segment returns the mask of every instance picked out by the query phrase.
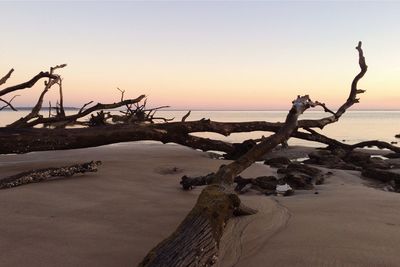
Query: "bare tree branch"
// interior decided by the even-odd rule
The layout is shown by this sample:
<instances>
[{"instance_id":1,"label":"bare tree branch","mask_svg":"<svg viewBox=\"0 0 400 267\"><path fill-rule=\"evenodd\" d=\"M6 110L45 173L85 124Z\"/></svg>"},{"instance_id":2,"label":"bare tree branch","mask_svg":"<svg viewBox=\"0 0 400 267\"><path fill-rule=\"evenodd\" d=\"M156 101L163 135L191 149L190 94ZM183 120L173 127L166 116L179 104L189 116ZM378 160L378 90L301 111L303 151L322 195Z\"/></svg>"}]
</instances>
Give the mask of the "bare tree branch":
<instances>
[{"instance_id":1,"label":"bare tree branch","mask_svg":"<svg viewBox=\"0 0 400 267\"><path fill-rule=\"evenodd\" d=\"M17 110L11 103L15 98L19 96L20 95L17 95L13 96L9 101L3 100L5 99L0 98L0 102L1 101L6 104L5 106L1 107L0 106L0 111L8 107L10 107L13 111L17 111Z\"/></svg>"},{"instance_id":2,"label":"bare tree branch","mask_svg":"<svg viewBox=\"0 0 400 267\"><path fill-rule=\"evenodd\" d=\"M354 144L346 144L334 139L328 137L317 132L312 129L306 128L309 133L305 133L303 132L297 131L292 134L292 137L310 141L312 141L328 145L331 148L340 148L349 151L353 150L357 148L369 147L374 146L380 149L387 149L392 151L396 153L400 153L400 147L395 146L383 141L373 140L365 141Z\"/></svg>"},{"instance_id":3,"label":"bare tree branch","mask_svg":"<svg viewBox=\"0 0 400 267\"><path fill-rule=\"evenodd\" d=\"M122 90L119 88L116 89L119 90L121 93L121 100L119 101L123 101L124 97L125 90Z\"/></svg>"},{"instance_id":4,"label":"bare tree branch","mask_svg":"<svg viewBox=\"0 0 400 267\"><path fill-rule=\"evenodd\" d=\"M191 112L191 110L190 110L182 117L181 122L185 122L188 117L190 116Z\"/></svg>"},{"instance_id":5,"label":"bare tree branch","mask_svg":"<svg viewBox=\"0 0 400 267\"><path fill-rule=\"evenodd\" d=\"M14 71L13 67L5 76L0 79L0 85L1 85L7 82L7 81L11 76L11 75Z\"/></svg>"},{"instance_id":6,"label":"bare tree branch","mask_svg":"<svg viewBox=\"0 0 400 267\"><path fill-rule=\"evenodd\" d=\"M365 92L365 90L357 89L358 83L360 79L364 76L367 71L368 67L366 64L365 59L362 48L362 42L360 41L356 48L358 52L359 57L359 61L360 71L355 77L352 82L349 96L345 103L335 112L332 116L323 118L318 120L303 120L299 121L299 128L313 128L317 127L322 129L328 124L336 122L346 111L349 108L354 104L359 102L357 95Z\"/></svg>"},{"instance_id":7,"label":"bare tree branch","mask_svg":"<svg viewBox=\"0 0 400 267\"><path fill-rule=\"evenodd\" d=\"M109 104L103 104L99 103L83 111L79 112L76 114L66 116L62 118L54 117L49 118L39 117L21 126L25 128L28 127L32 127L36 125L43 124L49 124L61 122L73 122L80 118L84 117L95 111L103 110L112 109L127 105L127 104L131 104L136 103L142 100L145 96L146 95L142 95L138 97L139 98L125 100L121 102ZM7 127L14 127L16 126L12 124Z\"/></svg>"},{"instance_id":8,"label":"bare tree branch","mask_svg":"<svg viewBox=\"0 0 400 267\"><path fill-rule=\"evenodd\" d=\"M80 111L79 109L78 114L81 114L86 106L87 106L93 103L95 101L90 101L86 103L80 108Z\"/></svg>"},{"instance_id":9,"label":"bare tree branch","mask_svg":"<svg viewBox=\"0 0 400 267\"><path fill-rule=\"evenodd\" d=\"M66 64L61 64L63 65L59 65L50 68L50 73L48 74L52 77L49 77L47 82L45 82L45 87L41 94L40 95L37 102L29 114L10 124L8 127L14 127L16 128L27 127L28 122L33 119L40 116L39 114L43 103L44 97L51 87L59 82L61 78L59 75L54 74L54 71L58 69L62 68L66 66Z\"/></svg>"},{"instance_id":10,"label":"bare tree branch","mask_svg":"<svg viewBox=\"0 0 400 267\"><path fill-rule=\"evenodd\" d=\"M57 75L51 74L48 72L41 72L35 76L30 80L26 82L0 90L0 96L2 96L14 91L30 88L35 85L37 81L43 78L57 79Z\"/></svg>"},{"instance_id":11,"label":"bare tree branch","mask_svg":"<svg viewBox=\"0 0 400 267\"><path fill-rule=\"evenodd\" d=\"M59 107L59 109L57 113L57 116L65 117L64 103L63 98L62 82L62 78L60 77L57 82L57 83L59 87L59 99L60 99L58 107Z\"/></svg>"}]
</instances>

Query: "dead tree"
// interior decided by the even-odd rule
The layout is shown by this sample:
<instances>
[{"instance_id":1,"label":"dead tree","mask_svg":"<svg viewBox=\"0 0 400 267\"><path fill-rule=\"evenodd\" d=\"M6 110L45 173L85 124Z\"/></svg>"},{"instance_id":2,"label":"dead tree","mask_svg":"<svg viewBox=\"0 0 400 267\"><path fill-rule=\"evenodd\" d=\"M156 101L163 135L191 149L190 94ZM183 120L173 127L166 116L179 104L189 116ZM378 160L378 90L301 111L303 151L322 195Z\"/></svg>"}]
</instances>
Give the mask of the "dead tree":
<instances>
[{"instance_id":1,"label":"dead tree","mask_svg":"<svg viewBox=\"0 0 400 267\"><path fill-rule=\"evenodd\" d=\"M107 104L98 103L93 105L93 101L84 104L77 113L65 116L63 100L62 79L55 71L67 65L63 64L52 68L47 72L41 72L30 80L26 82L0 90L0 101L5 104L2 108L14 108L11 102L15 99L14 95L9 101L3 98L8 94L16 91L30 88L43 78L48 79L42 92L35 106L29 114L5 127L0 127L0 154L15 153L24 153L32 151L54 150L89 147L127 141L150 140L160 141L164 143L173 142L204 151L213 150L224 152L227 159L236 159L262 140L246 141L241 144L234 144L222 141L198 137L190 134L196 132L212 132L227 136L232 133L258 131L276 132L282 127L283 123L259 121L249 122L217 122L205 119L194 121L187 121L190 111L180 121L172 122L168 119L155 116L155 111L166 107L146 108L147 101L144 94L134 99L124 99L124 90L118 89L122 94L119 102ZM349 107L358 102L357 95L365 91L357 88L357 84L367 70L360 43L357 47L359 54L361 71L354 79L351 86L352 89L346 102L335 112L328 108L324 103L314 102L316 106L322 107L329 115L317 120L299 120L296 130L290 135L293 137L339 147L349 150L359 147L373 145L399 153L399 148L381 141L370 141L351 146L319 134L312 129L321 128L338 120ZM40 113L44 96L54 85L59 85L59 101L56 105L56 114L52 116L51 109L47 118ZM13 72L11 69L0 81L0 85L5 84ZM70 125L77 125L81 127L77 129L64 128ZM108 110L121 109L115 114ZM164 123L153 123L158 120Z\"/></svg>"},{"instance_id":2,"label":"dead tree","mask_svg":"<svg viewBox=\"0 0 400 267\"><path fill-rule=\"evenodd\" d=\"M54 72L67 66L64 64L49 68L50 72L41 72L30 80L23 83L5 88L0 91L0 101L6 105L0 107L0 110L7 108L16 109L12 104L17 95L13 96L9 101L2 97L15 91L31 88L42 78L47 78L44 84L44 88L39 97L36 103L29 114L6 126L6 128L17 129L27 129L39 126L53 128L62 128L72 125L91 126L108 125L114 123L153 123L158 120L166 122L173 120L161 117L156 117L155 114L158 110L169 107L165 106L147 109L146 105L147 101L144 94L134 99L128 99L124 100L124 92L118 88L121 92L121 100L118 102L107 104L98 103L89 107L94 102L91 101L82 106L76 114L68 115L68 117L65 113L63 96L62 77ZM48 118L41 114L44 98L47 93L54 85L58 85L59 89L59 98L54 108L51 107L51 102L49 105ZM126 107L126 111L120 110L123 115L113 115L109 112L105 112L105 110L117 109L122 107ZM0 85L6 83L15 69L11 69L4 77L0 79ZM78 121L86 116L91 115L91 119L84 121ZM55 115L52 114L52 109L56 111ZM108 121L112 119L112 123Z\"/></svg>"},{"instance_id":3,"label":"dead tree","mask_svg":"<svg viewBox=\"0 0 400 267\"><path fill-rule=\"evenodd\" d=\"M212 179L212 184L207 186L199 196L196 204L174 233L151 250L138 266L212 266L218 259L218 248L225 224L235 213L246 214L241 203L239 198L232 189L235 177L276 146L285 141L300 127L321 127L338 120L343 113L354 104L358 102L356 95L365 91L357 89L357 83L367 71L367 67L360 42L357 47L361 71L354 79L352 83L349 98L335 113L328 109L325 104L311 101L308 95L302 97L298 96L288 114L285 123L272 135L264 139L242 156L228 165L220 167ZM314 120L298 121L298 118L307 108L320 106L333 115L321 120Z\"/></svg>"}]
</instances>

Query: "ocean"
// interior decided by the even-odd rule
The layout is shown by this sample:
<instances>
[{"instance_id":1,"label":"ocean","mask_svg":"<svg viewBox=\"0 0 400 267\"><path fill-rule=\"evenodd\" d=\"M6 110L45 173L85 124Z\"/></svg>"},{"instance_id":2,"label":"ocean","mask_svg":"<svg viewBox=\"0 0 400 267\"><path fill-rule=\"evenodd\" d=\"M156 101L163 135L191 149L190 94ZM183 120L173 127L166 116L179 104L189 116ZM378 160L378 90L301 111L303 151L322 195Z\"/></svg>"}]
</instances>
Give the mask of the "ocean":
<instances>
[{"instance_id":1,"label":"ocean","mask_svg":"<svg viewBox=\"0 0 400 267\"><path fill-rule=\"evenodd\" d=\"M398 111L349 111L344 114L339 121L325 127L321 133L330 137L349 144L369 140L380 140L388 142L400 142L400 139L394 137L396 134L400 134L400 110ZM283 122L287 114L287 111L193 111L187 120L196 120L204 118L222 122L258 121ZM272 133L266 132L236 133L226 137L218 134L208 133L196 133L197 136L212 138L232 142L240 142L247 139L254 138L260 138L262 135L267 136ZM6 110L8 111L0 111L0 126L4 126L26 114L28 111L17 111L17 112ZM156 115L161 117L170 118L174 118L179 121L185 115L187 111L159 111ZM321 118L328 114L318 111L308 111L300 117L303 119L314 119ZM299 145L318 146L318 143L310 142L293 138L289 140L289 145ZM78 112L69 110L67 113L73 113Z\"/></svg>"}]
</instances>

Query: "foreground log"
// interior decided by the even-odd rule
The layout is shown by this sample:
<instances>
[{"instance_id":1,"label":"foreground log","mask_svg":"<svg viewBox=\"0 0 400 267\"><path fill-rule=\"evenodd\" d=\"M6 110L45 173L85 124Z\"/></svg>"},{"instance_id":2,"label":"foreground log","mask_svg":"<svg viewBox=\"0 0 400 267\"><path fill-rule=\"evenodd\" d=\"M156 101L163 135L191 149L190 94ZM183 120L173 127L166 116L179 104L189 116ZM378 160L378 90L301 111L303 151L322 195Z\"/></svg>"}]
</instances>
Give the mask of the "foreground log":
<instances>
[{"instance_id":1,"label":"foreground log","mask_svg":"<svg viewBox=\"0 0 400 267\"><path fill-rule=\"evenodd\" d=\"M298 117L307 109L316 105L306 96L296 98L284 124L278 132L265 139L259 144L235 161L227 165L221 167L212 179L212 184L206 187L199 196L197 203L175 232L151 251L138 266L209 266L215 263L218 258L218 248L225 224L236 213L243 214L241 211L242 207L240 200L233 190L232 186L234 182L234 178L266 153L290 137L291 133L297 128Z\"/></svg>"},{"instance_id":2,"label":"foreground log","mask_svg":"<svg viewBox=\"0 0 400 267\"><path fill-rule=\"evenodd\" d=\"M0 189L6 189L22 185L31 183L35 183L52 179L56 177L69 177L79 173L93 172L97 172L97 167L102 163L99 161L93 161L84 163L67 166L55 168L49 168L33 170L25 172L19 173L19 174L0 179Z\"/></svg>"}]
</instances>

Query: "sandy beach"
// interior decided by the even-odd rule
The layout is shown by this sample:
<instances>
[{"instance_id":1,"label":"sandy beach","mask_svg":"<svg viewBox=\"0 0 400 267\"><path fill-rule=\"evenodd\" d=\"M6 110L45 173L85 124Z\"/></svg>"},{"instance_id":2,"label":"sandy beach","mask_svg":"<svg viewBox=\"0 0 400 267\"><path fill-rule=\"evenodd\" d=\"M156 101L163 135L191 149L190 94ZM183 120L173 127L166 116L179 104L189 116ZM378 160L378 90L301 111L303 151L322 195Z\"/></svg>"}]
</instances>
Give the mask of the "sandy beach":
<instances>
[{"instance_id":1,"label":"sandy beach","mask_svg":"<svg viewBox=\"0 0 400 267\"><path fill-rule=\"evenodd\" d=\"M31 153L20 155L0 155L1 177L36 168L59 166L100 159L103 163L98 172L62 179L26 185L11 189L0 191L0 234L0 266L136 266L149 250L174 230L194 204L202 187L187 192L180 189L179 182L182 175L203 175L216 170L224 161L211 159L208 154L174 144L163 145L156 142L134 142L84 149ZM327 179L325 184L317 186L316 190L304 191L299 190L291 197L269 197L255 193L241 195L242 202L259 211L256 215L232 219L227 226L221 246L219 266L397 266L400 261L398 250L400 243L400 195L367 186L357 171L330 170L334 174ZM275 174L277 170L262 164L255 164L243 173L244 178Z\"/></svg>"}]
</instances>

